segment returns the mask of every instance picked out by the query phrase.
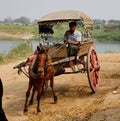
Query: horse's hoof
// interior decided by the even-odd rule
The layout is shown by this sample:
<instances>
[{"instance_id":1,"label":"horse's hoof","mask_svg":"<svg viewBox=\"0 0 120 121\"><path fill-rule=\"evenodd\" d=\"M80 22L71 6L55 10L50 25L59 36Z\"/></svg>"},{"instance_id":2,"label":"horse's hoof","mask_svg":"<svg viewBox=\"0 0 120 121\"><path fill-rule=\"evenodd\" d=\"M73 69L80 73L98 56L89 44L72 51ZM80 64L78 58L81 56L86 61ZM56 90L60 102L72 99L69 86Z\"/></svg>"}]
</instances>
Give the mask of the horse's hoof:
<instances>
[{"instance_id":1,"label":"horse's hoof","mask_svg":"<svg viewBox=\"0 0 120 121\"><path fill-rule=\"evenodd\" d=\"M29 102L29 105L33 105L33 102Z\"/></svg>"},{"instance_id":2,"label":"horse's hoof","mask_svg":"<svg viewBox=\"0 0 120 121\"><path fill-rule=\"evenodd\" d=\"M26 108L25 107L24 112L27 112L29 110Z\"/></svg>"},{"instance_id":3,"label":"horse's hoof","mask_svg":"<svg viewBox=\"0 0 120 121\"><path fill-rule=\"evenodd\" d=\"M41 112L41 110L39 109L37 109L37 113Z\"/></svg>"},{"instance_id":4,"label":"horse's hoof","mask_svg":"<svg viewBox=\"0 0 120 121\"><path fill-rule=\"evenodd\" d=\"M55 96L54 98L54 102L56 105L57 101L57 96Z\"/></svg>"}]
</instances>

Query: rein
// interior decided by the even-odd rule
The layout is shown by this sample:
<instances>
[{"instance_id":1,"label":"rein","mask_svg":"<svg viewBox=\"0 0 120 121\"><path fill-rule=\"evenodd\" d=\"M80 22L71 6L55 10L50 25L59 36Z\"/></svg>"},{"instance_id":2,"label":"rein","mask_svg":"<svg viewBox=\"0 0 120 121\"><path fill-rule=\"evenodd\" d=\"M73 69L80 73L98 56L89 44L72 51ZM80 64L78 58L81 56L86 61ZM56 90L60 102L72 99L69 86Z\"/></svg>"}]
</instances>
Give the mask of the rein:
<instances>
[{"instance_id":1,"label":"rein","mask_svg":"<svg viewBox=\"0 0 120 121\"><path fill-rule=\"evenodd\" d=\"M58 51L66 45L66 43L63 44L59 46L61 47L58 47L57 49L50 53L50 55L56 55Z\"/></svg>"},{"instance_id":2,"label":"rein","mask_svg":"<svg viewBox=\"0 0 120 121\"><path fill-rule=\"evenodd\" d=\"M25 76L27 76L29 79L30 77L28 73L25 68L25 66L22 70L21 68L21 72L23 72ZM23 71L23 69L24 69L24 70Z\"/></svg>"}]
</instances>

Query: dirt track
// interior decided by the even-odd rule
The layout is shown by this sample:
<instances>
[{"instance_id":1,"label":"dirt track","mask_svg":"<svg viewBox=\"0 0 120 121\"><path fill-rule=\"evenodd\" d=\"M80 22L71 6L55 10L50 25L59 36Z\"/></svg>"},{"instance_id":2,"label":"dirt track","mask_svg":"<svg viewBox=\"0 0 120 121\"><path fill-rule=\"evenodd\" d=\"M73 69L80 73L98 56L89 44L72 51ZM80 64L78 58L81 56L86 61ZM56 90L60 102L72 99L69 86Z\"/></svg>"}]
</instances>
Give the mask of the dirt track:
<instances>
[{"instance_id":1,"label":"dirt track","mask_svg":"<svg viewBox=\"0 0 120 121\"><path fill-rule=\"evenodd\" d=\"M56 104L51 104L53 103L52 92L51 94L51 89L49 86L48 90L42 98L41 103L41 110L42 112L37 114L36 111L36 97L35 97L33 105L29 107L29 111L27 113L23 113L24 104L25 100L25 93L27 88L28 82L28 78L26 77L22 74L20 76L17 74L17 70L13 70L13 66L20 63L21 61L15 63L11 63L7 65L0 65L0 76L3 81L4 88L4 92L3 103L4 110L9 121L120 121L120 53L111 53L109 54L99 54L99 58L101 67L101 74L100 85L97 92L95 94L91 94L91 92L87 79L86 73L70 74L67 75L65 74L55 77L55 87L56 93L58 97L58 103Z\"/></svg>"}]
</instances>

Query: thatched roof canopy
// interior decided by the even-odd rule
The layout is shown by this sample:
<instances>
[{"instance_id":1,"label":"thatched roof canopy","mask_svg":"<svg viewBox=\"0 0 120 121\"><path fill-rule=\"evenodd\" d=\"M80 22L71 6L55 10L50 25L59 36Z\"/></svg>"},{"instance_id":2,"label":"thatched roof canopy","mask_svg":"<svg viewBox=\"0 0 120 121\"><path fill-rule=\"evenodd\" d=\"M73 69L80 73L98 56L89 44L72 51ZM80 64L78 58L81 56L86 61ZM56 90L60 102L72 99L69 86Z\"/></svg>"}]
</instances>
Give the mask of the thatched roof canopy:
<instances>
[{"instance_id":1,"label":"thatched roof canopy","mask_svg":"<svg viewBox=\"0 0 120 121\"><path fill-rule=\"evenodd\" d=\"M82 26L91 27L92 29L93 25L93 22L91 18L84 13L76 10L62 10L64 11L59 11L48 14L44 16L38 21L39 27L48 26L50 28L51 28L56 24L60 22L60 23L65 22L75 21L79 21L84 25Z\"/></svg>"}]
</instances>

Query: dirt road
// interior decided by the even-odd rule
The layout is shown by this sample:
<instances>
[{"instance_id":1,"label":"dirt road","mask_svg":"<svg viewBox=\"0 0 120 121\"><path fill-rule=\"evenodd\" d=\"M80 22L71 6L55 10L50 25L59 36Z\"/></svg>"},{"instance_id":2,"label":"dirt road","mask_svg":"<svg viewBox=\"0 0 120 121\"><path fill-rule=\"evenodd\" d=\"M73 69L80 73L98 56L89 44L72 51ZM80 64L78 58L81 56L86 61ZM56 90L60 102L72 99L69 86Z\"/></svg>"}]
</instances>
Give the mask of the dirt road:
<instances>
[{"instance_id":1,"label":"dirt road","mask_svg":"<svg viewBox=\"0 0 120 121\"><path fill-rule=\"evenodd\" d=\"M4 88L4 92L3 103L4 110L9 121L120 121L120 53L108 53L104 54L98 54L99 58L101 67L101 71L100 73L101 77L100 81L100 85L96 93L95 94L91 94L91 92L87 79L86 73L69 74L65 74L55 77L55 87L56 93L58 97L58 103L56 104L52 104L53 102L52 94L51 92L51 88L49 87L47 92L43 96L41 100L41 110L42 112L37 114L36 111L36 97L35 97L33 105L29 107L29 111L27 113L23 113L24 104L25 100L25 95L28 83L28 78L23 75L24 74L19 75L17 74L17 70L13 70L13 66L20 63L21 61L15 63L11 63L6 65L0 65L0 76L3 81Z\"/></svg>"}]
</instances>

